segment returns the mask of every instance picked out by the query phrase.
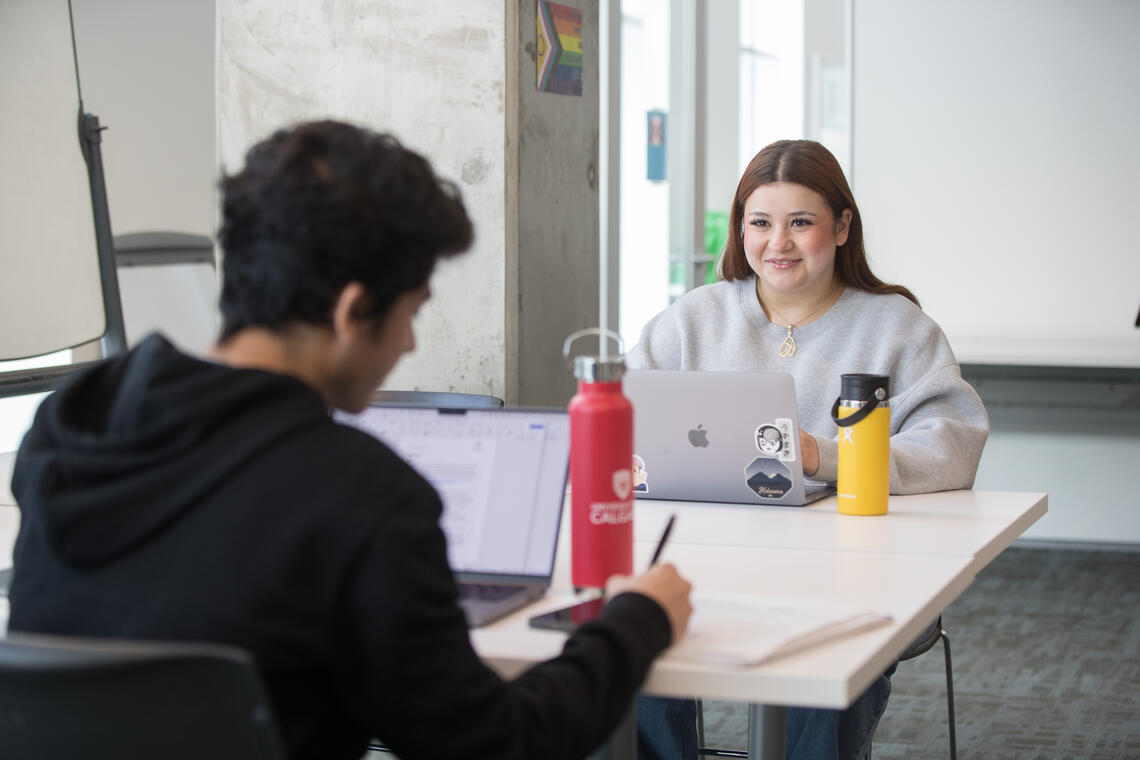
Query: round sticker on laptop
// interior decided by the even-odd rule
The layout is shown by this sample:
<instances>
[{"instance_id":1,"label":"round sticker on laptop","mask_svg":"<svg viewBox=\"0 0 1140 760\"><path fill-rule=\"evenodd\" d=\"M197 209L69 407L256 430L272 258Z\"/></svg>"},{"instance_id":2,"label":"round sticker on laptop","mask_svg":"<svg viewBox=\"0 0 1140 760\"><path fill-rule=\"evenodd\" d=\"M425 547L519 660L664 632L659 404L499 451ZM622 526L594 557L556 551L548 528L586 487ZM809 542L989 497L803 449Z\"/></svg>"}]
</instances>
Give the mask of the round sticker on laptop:
<instances>
[{"instance_id":1,"label":"round sticker on laptop","mask_svg":"<svg viewBox=\"0 0 1140 760\"><path fill-rule=\"evenodd\" d=\"M785 497L792 488L792 474L786 465L776 459L767 457L757 457L750 462L744 470L747 487L760 498L771 499L779 499Z\"/></svg>"},{"instance_id":2,"label":"round sticker on laptop","mask_svg":"<svg viewBox=\"0 0 1140 760\"><path fill-rule=\"evenodd\" d=\"M783 449L783 435L777 426L770 424L764 424L757 428L756 433L756 444L761 453L771 456L777 455Z\"/></svg>"},{"instance_id":3,"label":"round sticker on laptop","mask_svg":"<svg viewBox=\"0 0 1140 760\"><path fill-rule=\"evenodd\" d=\"M779 418L772 422L759 425L755 432L755 444L760 453L787 462L795 460L794 433L792 421L786 418Z\"/></svg>"}]
</instances>

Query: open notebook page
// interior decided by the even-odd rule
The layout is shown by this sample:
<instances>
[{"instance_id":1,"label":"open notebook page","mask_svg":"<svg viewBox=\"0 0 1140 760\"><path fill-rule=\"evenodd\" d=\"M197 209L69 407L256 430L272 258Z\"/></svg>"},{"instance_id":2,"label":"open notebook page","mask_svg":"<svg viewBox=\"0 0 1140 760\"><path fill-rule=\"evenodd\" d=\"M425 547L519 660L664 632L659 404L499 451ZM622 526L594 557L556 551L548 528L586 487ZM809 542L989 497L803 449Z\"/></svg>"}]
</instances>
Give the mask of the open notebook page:
<instances>
[{"instance_id":1,"label":"open notebook page","mask_svg":"<svg viewBox=\"0 0 1140 760\"><path fill-rule=\"evenodd\" d=\"M783 600L767 600L754 597L695 593L693 597L694 611L686 637L671 649L668 656L683 659L739 665L754 665L839 637L852 634L890 621L890 616L871 611L824 604Z\"/></svg>"}]
</instances>

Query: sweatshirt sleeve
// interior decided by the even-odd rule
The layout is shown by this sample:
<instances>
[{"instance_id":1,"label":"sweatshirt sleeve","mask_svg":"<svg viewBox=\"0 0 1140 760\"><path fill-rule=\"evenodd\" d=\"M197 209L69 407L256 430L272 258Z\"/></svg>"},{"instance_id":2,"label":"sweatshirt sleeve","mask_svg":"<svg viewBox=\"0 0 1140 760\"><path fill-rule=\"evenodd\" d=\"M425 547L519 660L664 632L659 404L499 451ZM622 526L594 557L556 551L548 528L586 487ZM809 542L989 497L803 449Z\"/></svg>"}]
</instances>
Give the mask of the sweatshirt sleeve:
<instances>
[{"instance_id":1,"label":"sweatshirt sleeve","mask_svg":"<svg viewBox=\"0 0 1140 760\"><path fill-rule=\"evenodd\" d=\"M352 708L360 722L402 758L570 758L586 756L608 736L628 709L654 658L667 647L671 639L671 627L663 610L649 598L628 592L609 601L600 620L570 635L559 657L534 666L512 681L505 681L480 661L470 642L464 616L456 601L456 586L447 564L444 537L435 521L440 509L436 495L426 486L409 495L379 525L365 547L345 590L345 621L354 632L341 667L356 686Z\"/></svg>"},{"instance_id":2,"label":"sweatshirt sleeve","mask_svg":"<svg viewBox=\"0 0 1140 760\"><path fill-rule=\"evenodd\" d=\"M819 454L819 461L816 472L809 478L815 481L830 483L836 482L838 471L838 443L836 438L826 438L813 434Z\"/></svg>"},{"instance_id":3,"label":"sweatshirt sleeve","mask_svg":"<svg viewBox=\"0 0 1140 760\"><path fill-rule=\"evenodd\" d=\"M949 361L934 367L916 383L891 400L891 438L890 493L908 494L971 488L989 431L988 415L978 394L962 377L957 362Z\"/></svg>"},{"instance_id":4,"label":"sweatshirt sleeve","mask_svg":"<svg viewBox=\"0 0 1140 760\"><path fill-rule=\"evenodd\" d=\"M672 309L667 309L651 319L643 328L638 341L627 353L625 359L627 366L632 369L665 369L676 370L682 368L682 341L681 332L678 328L676 317Z\"/></svg>"}]
</instances>

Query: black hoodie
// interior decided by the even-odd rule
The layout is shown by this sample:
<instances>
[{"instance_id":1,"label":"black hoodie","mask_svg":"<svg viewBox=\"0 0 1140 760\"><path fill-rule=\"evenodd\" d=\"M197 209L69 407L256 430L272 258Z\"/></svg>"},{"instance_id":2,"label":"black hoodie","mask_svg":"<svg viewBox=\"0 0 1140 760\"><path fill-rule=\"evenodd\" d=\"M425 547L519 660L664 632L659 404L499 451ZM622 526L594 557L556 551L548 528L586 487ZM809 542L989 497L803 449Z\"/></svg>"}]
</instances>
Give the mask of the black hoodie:
<instances>
[{"instance_id":1,"label":"black hoodie","mask_svg":"<svg viewBox=\"0 0 1140 760\"><path fill-rule=\"evenodd\" d=\"M471 648L438 524L441 506L433 489L381 442L331 420L318 395L299 380L262 371L236 369L187 357L153 335L127 354L104 362L72 379L43 402L17 456L12 487L22 513L10 594L10 629L76 635L219 641L240 645L255 655L267 684L292 757L360 758L369 737L377 736L404 758L583 757L611 730L630 702L651 661L669 642L669 624L659 606L634 593L614 598L602 620L571 637L562 656L505 683L479 662Z\"/></svg>"}]
</instances>

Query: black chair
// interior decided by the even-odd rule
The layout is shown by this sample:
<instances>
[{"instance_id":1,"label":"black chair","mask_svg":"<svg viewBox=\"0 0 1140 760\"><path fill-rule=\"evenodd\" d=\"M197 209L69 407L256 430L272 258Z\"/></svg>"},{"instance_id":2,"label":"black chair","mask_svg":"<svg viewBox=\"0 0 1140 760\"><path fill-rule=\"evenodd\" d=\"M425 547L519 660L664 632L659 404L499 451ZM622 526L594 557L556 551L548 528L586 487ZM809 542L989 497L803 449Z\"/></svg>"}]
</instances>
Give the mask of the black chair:
<instances>
[{"instance_id":1,"label":"black chair","mask_svg":"<svg viewBox=\"0 0 1140 760\"><path fill-rule=\"evenodd\" d=\"M900 657L900 662L915 658L932 648L940 639L943 643L947 694L948 723L950 754L951 760L956 760L956 739L955 716L952 671L951 650L949 636L943 627L941 614L933 625L925 632L922 638L912 644Z\"/></svg>"},{"instance_id":2,"label":"black chair","mask_svg":"<svg viewBox=\"0 0 1140 760\"><path fill-rule=\"evenodd\" d=\"M268 700L249 654L235 647L215 644L86 639L14 633L0 643L0 752L6 760L152 760L157 757L166 760L272 760L285 757Z\"/></svg>"},{"instance_id":3,"label":"black chair","mask_svg":"<svg viewBox=\"0 0 1140 760\"><path fill-rule=\"evenodd\" d=\"M423 407L467 409L490 408L500 408L504 406L503 400L495 396L452 392L385 390L377 390L373 396L373 403Z\"/></svg>"}]
</instances>

